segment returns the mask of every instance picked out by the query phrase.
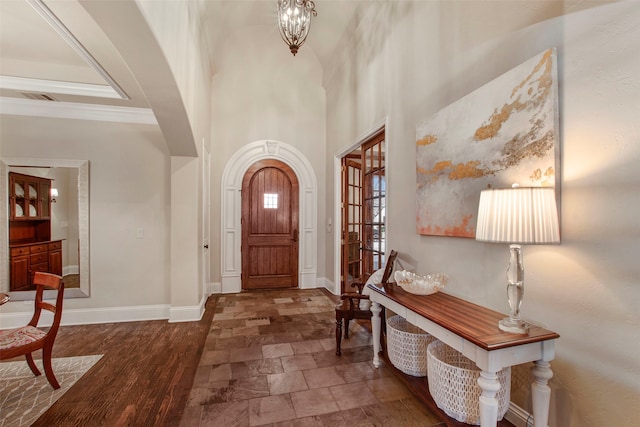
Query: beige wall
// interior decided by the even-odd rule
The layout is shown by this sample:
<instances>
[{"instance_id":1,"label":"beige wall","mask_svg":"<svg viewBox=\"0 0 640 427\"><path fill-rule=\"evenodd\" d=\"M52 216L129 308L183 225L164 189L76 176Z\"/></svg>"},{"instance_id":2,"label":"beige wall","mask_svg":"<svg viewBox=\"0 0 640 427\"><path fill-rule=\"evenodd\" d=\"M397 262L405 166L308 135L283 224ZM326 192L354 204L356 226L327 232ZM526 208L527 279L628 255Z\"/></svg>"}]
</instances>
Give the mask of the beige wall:
<instances>
[{"instance_id":1,"label":"beige wall","mask_svg":"<svg viewBox=\"0 0 640 427\"><path fill-rule=\"evenodd\" d=\"M171 303L173 307L198 305L202 314L209 284L212 280L210 271L203 270L203 256L211 256L211 251L203 252L203 222L209 218L203 218L203 149L210 147L211 105L210 91L211 83L211 72L207 51L207 36L202 30L198 14L199 5L195 2L160 2L136 1L162 49L170 69L172 77L178 87L181 103L188 118L191 135L181 135L180 138L192 140L195 147L193 154L199 157L174 157L171 161ZM169 127L172 127L172 115L168 115ZM171 319L180 320L180 316L172 314ZM155 109L164 109L166 105L158 105ZM158 92L159 86L152 89ZM148 71L144 75L153 74Z\"/></svg>"},{"instance_id":2,"label":"beige wall","mask_svg":"<svg viewBox=\"0 0 640 427\"><path fill-rule=\"evenodd\" d=\"M1 115L0 120L0 138L2 142L2 157L28 157L89 160L90 186L90 259L91 293L89 298L68 299L65 303L65 310L169 304L169 198L170 164L166 144L156 126L77 120L52 119ZM24 312L25 306L20 302L3 305L3 314ZM136 230L140 227L144 229L144 239L136 239Z\"/></svg>"},{"instance_id":3,"label":"beige wall","mask_svg":"<svg viewBox=\"0 0 640 427\"><path fill-rule=\"evenodd\" d=\"M523 7L524 2L397 2L369 16L371 25L363 25L350 60L334 74L327 87L327 151L335 154L386 116L388 159L388 244L413 262L418 272L443 271L451 276L447 292L507 313L505 289L506 245L483 244L470 239L421 236L415 233L415 124L548 47L558 48L561 159L561 246L525 247L526 294L523 306L524 317L538 321L561 335L556 348L550 426L628 426L637 424L640 401L640 329L639 246L640 226L636 216L640 208L640 130L638 126L640 90L640 11L637 2L621 2L588 9L557 18L559 2L536 2L536 7ZM333 170L327 168L327 207L333 203ZM332 252L327 248L327 265L332 265Z\"/></svg>"},{"instance_id":4,"label":"beige wall","mask_svg":"<svg viewBox=\"0 0 640 427\"><path fill-rule=\"evenodd\" d=\"M107 34L135 76L153 110L172 157L170 177L171 210L169 223L170 235L170 270L171 320L197 319L204 312L205 292L210 280L208 271L203 271L203 177L202 157L198 158L204 148L210 146L210 81L211 72L206 49L207 39L201 28L198 13L198 3L177 1L165 2L134 1L130 2L85 2L83 6Z\"/></svg>"},{"instance_id":5,"label":"beige wall","mask_svg":"<svg viewBox=\"0 0 640 427\"><path fill-rule=\"evenodd\" d=\"M325 169L325 99L321 67L312 51L303 47L294 58L276 31L270 31L270 37L264 37L264 33L254 28L246 28L232 38L233 43L227 43L220 53L212 83L212 160L211 183L212 199L211 242L220 242L221 217L220 194L222 174L229 159L239 148L257 140L274 140L283 142L294 147L302 153L311 164L318 182L318 228L318 254L324 254L326 232L324 228L325 217L322 202L325 197L324 181L321 177ZM220 245L214 243L212 253L212 281L220 281ZM318 258L318 276L324 276L324 256Z\"/></svg>"}]
</instances>

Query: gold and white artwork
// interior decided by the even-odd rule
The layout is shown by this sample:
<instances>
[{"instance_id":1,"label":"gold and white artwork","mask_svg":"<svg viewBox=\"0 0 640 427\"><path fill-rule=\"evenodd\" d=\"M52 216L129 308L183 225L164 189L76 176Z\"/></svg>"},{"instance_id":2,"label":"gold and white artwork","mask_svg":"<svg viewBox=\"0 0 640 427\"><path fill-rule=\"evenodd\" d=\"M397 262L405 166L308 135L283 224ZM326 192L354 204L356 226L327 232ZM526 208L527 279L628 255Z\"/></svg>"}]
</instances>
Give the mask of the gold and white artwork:
<instances>
[{"instance_id":1,"label":"gold and white artwork","mask_svg":"<svg viewBox=\"0 0 640 427\"><path fill-rule=\"evenodd\" d=\"M557 66L555 49L548 49L450 105L416 126L417 230L418 234L474 238L479 194L485 188L505 188L517 183L522 186L555 186L557 172L558 150Z\"/></svg>"}]
</instances>

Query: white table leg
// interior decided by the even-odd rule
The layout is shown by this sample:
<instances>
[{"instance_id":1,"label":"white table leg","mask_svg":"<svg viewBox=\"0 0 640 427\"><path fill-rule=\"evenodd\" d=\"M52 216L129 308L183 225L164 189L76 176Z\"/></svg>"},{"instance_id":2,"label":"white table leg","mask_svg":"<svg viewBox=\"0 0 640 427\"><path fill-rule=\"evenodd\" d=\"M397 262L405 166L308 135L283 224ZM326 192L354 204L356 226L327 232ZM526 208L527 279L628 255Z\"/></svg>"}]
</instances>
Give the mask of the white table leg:
<instances>
[{"instance_id":1,"label":"white table leg","mask_svg":"<svg viewBox=\"0 0 640 427\"><path fill-rule=\"evenodd\" d=\"M531 370L534 381L531 386L532 394L533 415L534 427L548 427L548 421L550 402L550 397L551 391L548 385L548 381L553 377L553 373L548 362L540 360L535 362Z\"/></svg>"},{"instance_id":2,"label":"white table leg","mask_svg":"<svg viewBox=\"0 0 640 427\"><path fill-rule=\"evenodd\" d=\"M480 419L480 425L484 427L489 426L493 427L497 425L498 411L499 403L496 396L501 387L496 373L484 371L481 371L477 382L481 389L482 393L479 399Z\"/></svg>"},{"instance_id":3,"label":"white table leg","mask_svg":"<svg viewBox=\"0 0 640 427\"><path fill-rule=\"evenodd\" d=\"M381 321L380 314L382 310L381 306L378 302L372 301L371 304L372 319L371 320L372 324L373 344L373 364L376 369L380 366L379 354L380 350Z\"/></svg>"}]
</instances>

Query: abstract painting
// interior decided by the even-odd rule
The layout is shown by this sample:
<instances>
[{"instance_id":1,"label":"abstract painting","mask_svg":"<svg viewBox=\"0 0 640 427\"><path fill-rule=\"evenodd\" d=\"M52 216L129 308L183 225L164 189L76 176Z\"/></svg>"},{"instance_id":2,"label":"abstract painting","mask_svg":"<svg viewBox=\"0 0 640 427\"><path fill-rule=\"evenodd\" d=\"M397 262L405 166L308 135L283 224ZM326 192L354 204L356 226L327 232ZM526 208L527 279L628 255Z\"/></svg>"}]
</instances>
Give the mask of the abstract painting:
<instances>
[{"instance_id":1,"label":"abstract painting","mask_svg":"<svg viewBox=\"0 0 640 427\"><path fill-rule=\"evenodd\" d=\"M506 188L516 183L522 186L555 186L556 182L559 147L558 140L557 71L555 49L548 49L450 105L416 126L417 232L423 235L449 236L474 238L479 197L481 190L488 188Z\"/></svg>"}]
</instances>

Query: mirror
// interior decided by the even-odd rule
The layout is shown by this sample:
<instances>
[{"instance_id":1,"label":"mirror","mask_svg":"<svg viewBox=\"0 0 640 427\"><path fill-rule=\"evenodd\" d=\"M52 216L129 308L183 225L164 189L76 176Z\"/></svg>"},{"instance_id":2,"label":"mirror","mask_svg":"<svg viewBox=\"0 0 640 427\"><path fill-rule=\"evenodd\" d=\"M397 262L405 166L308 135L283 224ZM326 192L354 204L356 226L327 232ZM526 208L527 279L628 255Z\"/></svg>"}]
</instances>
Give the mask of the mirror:
<instances>
[{"instance_id":1,"label":"mirror","mask_svg":"<svg viewBox=\"0 0 640 427\"><path fill-rule=\"evenodd\" d=\"M50 220L51 228L46 240L61 245L62 249L61 257L62 273L65 277L65 298L89 297L90 291L89 262L89 162L84 160L41 159L30 158L1 158L0 163L0 193L5 201L0 206L0 259L8 261L0 263L0 292L9 293L12 301L35 299L35 290L12 291L10 277L10 259L9 224L12 213L9 201L10 193L9 172L52 179L51 186L58 191L58 195L51 200L51 211L47 216ZM25 212L16 205L13 216ZM44 204L42 209L48 208L49 204ZM18 191L22 186L14 186ZM42 185L39 190L42 198Z\"/></svg>"}]
</instances>

